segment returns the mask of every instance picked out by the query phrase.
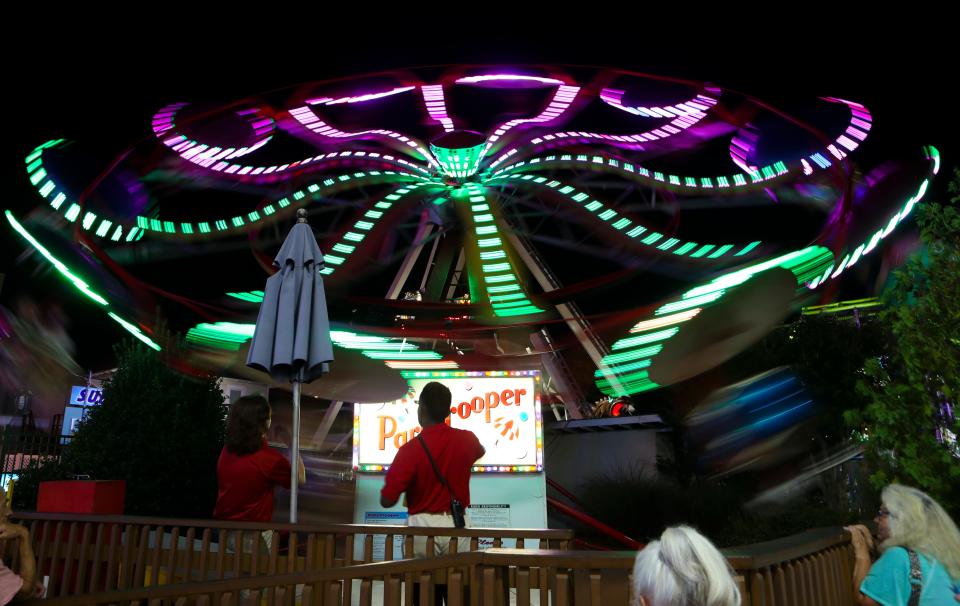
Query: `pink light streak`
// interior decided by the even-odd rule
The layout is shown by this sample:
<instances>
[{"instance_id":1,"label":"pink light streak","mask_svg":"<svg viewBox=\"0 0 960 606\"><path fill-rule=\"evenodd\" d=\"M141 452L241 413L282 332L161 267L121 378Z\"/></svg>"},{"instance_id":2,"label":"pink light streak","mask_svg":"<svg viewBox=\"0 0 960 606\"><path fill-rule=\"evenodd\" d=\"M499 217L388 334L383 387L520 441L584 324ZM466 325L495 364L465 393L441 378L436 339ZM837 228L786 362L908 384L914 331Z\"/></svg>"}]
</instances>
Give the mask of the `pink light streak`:
<instances>
[{"instance_id":1,"label":"pink light streak","mask_svg":"<svg viewBox=\"0 0 960 606\"><path fill-rule=\"evenodd\" d=\"M449 116L446 109L442 85L428 85L420 87L424 100L425 106L429 115L443 126L446 133L454 130L454 124L452 120Z\"/></svg>"}]
</instances>

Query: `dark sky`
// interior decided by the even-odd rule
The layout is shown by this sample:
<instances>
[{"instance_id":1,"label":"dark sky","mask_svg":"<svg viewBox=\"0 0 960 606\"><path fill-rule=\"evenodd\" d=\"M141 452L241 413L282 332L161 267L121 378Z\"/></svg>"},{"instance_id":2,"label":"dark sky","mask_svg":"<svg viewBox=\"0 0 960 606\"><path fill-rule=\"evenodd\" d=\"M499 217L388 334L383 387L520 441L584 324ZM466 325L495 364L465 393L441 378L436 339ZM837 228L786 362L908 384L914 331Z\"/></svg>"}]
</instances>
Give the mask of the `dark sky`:
<instances>
[{"instance_id":1,"label":"dark sky","mask_svg":"<svg viewBox=\"0 0 960 606\"><path fill-rule=\"evenodd\" d=\"M244 16L213 25L210 17L196 18L169 8L170 14L144 14L125 23L112 16L93 27L83 21L23 25L22 38L4 40L3 106L4 110L3 173L7 187L2 206L23 215L38 202L23 170L23 158L35 145L54 137L93 143L106 153L116 153L150 134L149 118L158 107L176 100L228 102L263 91L309 81L417 65L455 63L592 64L713 82L774 102L833 95L865 103L886 126L884 147L938 145L949 168L957 148L952 87L957 84L955 33L947 31L946 17L891 15L892 24L872 24L864 14L778 15L758 23L744 23L737 14L717 18L680 12L654 16L638 5L626 16L617 16L612 4L585 15L586 5L562 9L544 5L542 18L479 18L480 4L456 8L466 14L426 16L424 7L409 5L414 17L372 25L359 22L359 14L375 10L366 4L351 13L301 15L289 9L277 16L266 6L235 7ZM74 297L54 276L35 273L36 261L16 262L24 247L2 223L0 243L0 273L9 273L0 299L7 306L18 292ZM78 301L66 301L75 325L96 324L99 332L79 331L81 363L99 364L108 343L123 334Z\"/></svg>"}]
</instances>

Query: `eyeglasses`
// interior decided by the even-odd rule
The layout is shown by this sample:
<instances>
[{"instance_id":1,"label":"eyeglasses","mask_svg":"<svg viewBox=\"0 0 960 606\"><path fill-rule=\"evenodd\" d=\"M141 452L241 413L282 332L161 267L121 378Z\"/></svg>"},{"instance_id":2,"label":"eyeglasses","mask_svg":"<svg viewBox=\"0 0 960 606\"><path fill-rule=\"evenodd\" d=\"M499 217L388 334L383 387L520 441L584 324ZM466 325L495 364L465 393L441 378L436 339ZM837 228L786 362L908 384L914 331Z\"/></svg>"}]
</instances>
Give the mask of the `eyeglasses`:
<instances>
[{"instance_id":1,"label":"eyeglasses","mask_svg":"<svg viewBox=\"0 0 960 606\"><path fill-rule=\"evenodd\" d=\"M885 518L890 516L891 514L888 510L884 508L880 508L878 512L876 517L879 518Z\"/></svg>"}]
</instances>

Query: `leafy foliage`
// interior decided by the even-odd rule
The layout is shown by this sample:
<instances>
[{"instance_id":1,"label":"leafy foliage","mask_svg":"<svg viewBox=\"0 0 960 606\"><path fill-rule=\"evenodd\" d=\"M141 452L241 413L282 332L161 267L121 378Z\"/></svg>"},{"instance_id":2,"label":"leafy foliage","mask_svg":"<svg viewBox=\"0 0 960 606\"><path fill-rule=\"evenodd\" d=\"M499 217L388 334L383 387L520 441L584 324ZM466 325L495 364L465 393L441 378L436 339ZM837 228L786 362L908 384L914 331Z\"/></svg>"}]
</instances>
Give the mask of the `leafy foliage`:
<instances>
[{"instance_id":1,"label":"leafy foliage","mask_svg":"<svg viewBox=\"0 0 960 606\"><path fill-rule=\"evenodd\" d=\"M103 402L89 411L59 463L55 461L24 471L14 495L19 509L35 508L38 483L48 479L67 479L69 473L89 475L93 480L126 480L126 514L171 517L210 517L217 493L216 463L223 445L226 409L218 378L212 377L192 377L176 370L176 361L181 359L182 343L162 330L157 338L165 347L162 354L146 348L137 341L124 342L116 348L118 367L113 377L103 384Z\"/></svg>"},{"instance_id":2,"label":"leafy foliage","mask_svg":"<svg viewBox=\"0 0 960 606\"><path fill-rule=\"evenodd\" d=\"M895 344L887 354L868 360L856 389L868 401L862 409L848 411L845 419L860 431L868 457L875 471L870 480L878 487L895 480L914 485L926 491L956 513L960 503L960 451L955 440L958 429L955 405L960 394L960 213L956 206L960 199L960 170L955 169L950 188L951 204L928 203L916 208L924 251L910 259L895 275L893 282L883 295L886 306L880 317L891 329Z\"/></svg>"}]
</instances>

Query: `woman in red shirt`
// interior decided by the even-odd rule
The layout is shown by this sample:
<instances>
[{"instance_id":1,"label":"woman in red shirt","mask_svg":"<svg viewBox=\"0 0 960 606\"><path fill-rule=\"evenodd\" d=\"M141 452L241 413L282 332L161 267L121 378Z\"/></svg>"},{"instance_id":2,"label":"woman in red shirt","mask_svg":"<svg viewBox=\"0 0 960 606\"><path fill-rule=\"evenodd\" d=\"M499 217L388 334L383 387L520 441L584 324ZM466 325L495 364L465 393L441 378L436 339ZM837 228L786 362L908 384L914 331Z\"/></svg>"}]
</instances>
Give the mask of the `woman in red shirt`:
<instances>
[{"instance_id":1,"label":"woman in red shirt","mask_svg":"<svg viewBox=\"0 0 960 606\"><path fill-rule=\"evenodd\" d=\"M218 461L218 496L213 515L215 519L237 521L270 522L273 514L275 486L289 487L291 469L289 461L280 454L269 447L265 438L271 422L271 407L263 396L253 395L241 397L231 406L227 424L225 444ZM298 475L301 486L305 481L305 471L302 460L298 458Z\"/></svg>"}]
</instances>

